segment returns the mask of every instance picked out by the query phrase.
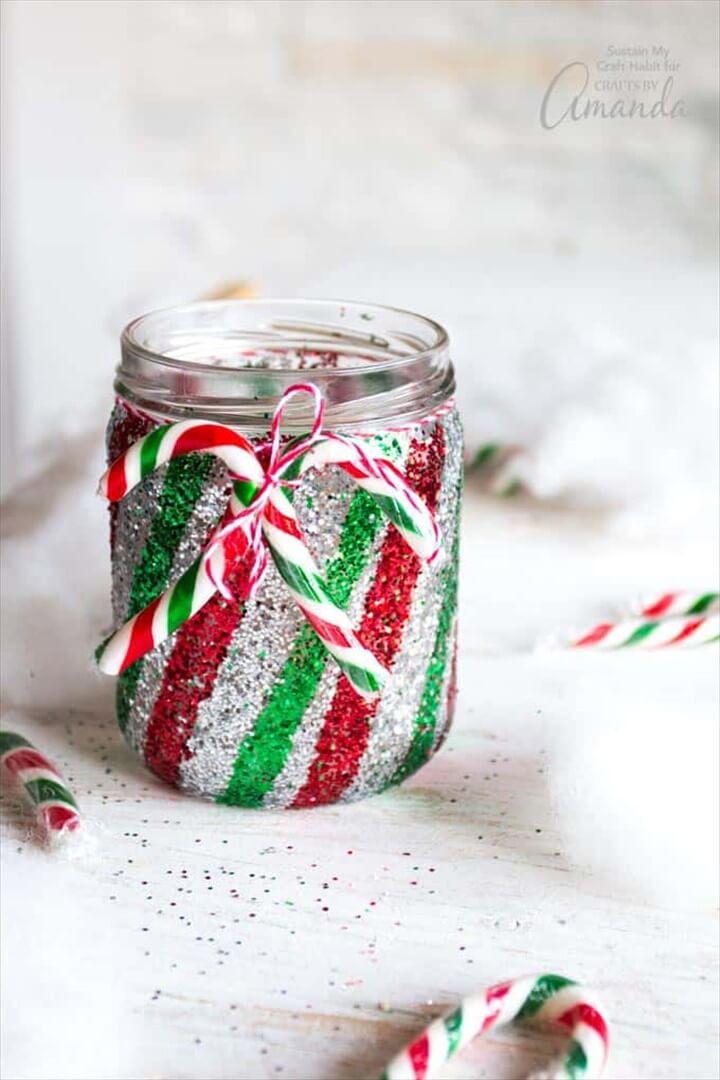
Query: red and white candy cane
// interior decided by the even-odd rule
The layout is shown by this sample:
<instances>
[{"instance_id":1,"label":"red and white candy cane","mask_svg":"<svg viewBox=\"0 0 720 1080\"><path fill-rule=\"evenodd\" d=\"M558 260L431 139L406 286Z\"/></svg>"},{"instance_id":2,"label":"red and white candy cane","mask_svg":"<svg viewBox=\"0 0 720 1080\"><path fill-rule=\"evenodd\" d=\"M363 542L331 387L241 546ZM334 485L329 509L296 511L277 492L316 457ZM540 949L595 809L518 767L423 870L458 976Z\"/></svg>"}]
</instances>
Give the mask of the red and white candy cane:
<instances>
[{"instance_id":1,"label":"red and white candy cane","mask_svg":"<svg viewBox=\"0 0 720 1080\"><path fill-rule=\"evenodd\" d=\"M661 619L631 618L615 622L603 622L570 641L571 648L590 648L608 650L630 647L644 649L650 649L670 647L687 648L715 642L720 639L720 616L713 614L706 616L696 616Z\"/></svg>"},{"instance_id":2,"label":"red and white candy cane","mask_svg":"<svg viewBox=\"0 0 720 1080\"><path fill-rule=\"evenodd\" d=\"M61 776L50 760L32 746L30 742L19 734L8 731L0 731L0 763L22 787L25 794L35 807L38 821L46 831L50 840L79 830L81 819L76 802Z\"/></svg>"},{"instance_id":3,"label":"red and white candy cane","mask_svg":"<svg viewBox=\"0 0 720 1080\"><path fill-rule=\"evenodd\" d=\"M566 1031L570 1042L564 1054L542 1075L550 1080L592 1080L601 1076L607 1059L609 1040L608 1027L600 1008L578 984L559 975L543 974L504 982L463 1000L455 1011L432 1022L418 1038L392 1060L383 1073L381 1080L421 1080L430 1075L436 1075L438 1069L472 1041L499 1026L516 1020L552 1025Z\"/></svg>"},{"instance_id":4,"label":"red and white candy cane","mask_svg":"<svg viewBox=\"0 0 720 1080\"><path fill-rule=\"evenodd\" d=\"M422 500L413 492L398 469L367 441L322 430L324 401L314 384L299 384L289 388L280 399L271 424L268 465L264 468L251 443L230 427L198 420L162 426L134 444L109 467L99 488L111 501L118 500L156 468L179 455L200 451L214 454L227 465L234 484L224 521L213 534L203 554L176 583L110 637L97 653L100 669L109 674L120 673L171 634L219 591L226 599L233 599L225 581L230 564L239 559L248 559L246 596L252 594L264 574L268 551L294 599L357 692L371 698L383 684L387 672L356 635L345 612L336 605L303 538L291 500L286 493L308 469L337 465L372 496L412 549L429 562L437 556L440 540L434 517ZM284 407L298 393L311 393L316 408L310 434L294 441L281 451L281 426Z\"/></svg>"}]
</instances>

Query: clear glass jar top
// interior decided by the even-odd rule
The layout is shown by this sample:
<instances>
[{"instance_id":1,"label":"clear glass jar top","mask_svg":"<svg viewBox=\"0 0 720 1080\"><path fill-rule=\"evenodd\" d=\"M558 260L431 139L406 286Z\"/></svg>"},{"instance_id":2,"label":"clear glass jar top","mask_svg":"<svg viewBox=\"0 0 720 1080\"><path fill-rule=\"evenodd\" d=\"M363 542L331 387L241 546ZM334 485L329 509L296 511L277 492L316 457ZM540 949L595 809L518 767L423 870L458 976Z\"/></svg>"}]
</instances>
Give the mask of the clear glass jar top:
<instances>
[{"instance_id":1,"label":"clear glass jar top","mask_svg":"<svg viewBox=\"0 0 720 1080\"><path fill-rule=\"evenodd\" d=\"M326 425L336 430L371 429L416 420L438 408L454 394L455 384L446 331L433 320L393 307L321 300L234 300L200 302L150 313L130 322L121 336L122 357L114 387L130 403L166 419L207 418L253 431L264 431L280 395L295 382L311 381L321 389L326 402ZM310 417L309 403L301 398L291 401L285 415L287 430L306 430Z\"/></svg>"}]
</instances>

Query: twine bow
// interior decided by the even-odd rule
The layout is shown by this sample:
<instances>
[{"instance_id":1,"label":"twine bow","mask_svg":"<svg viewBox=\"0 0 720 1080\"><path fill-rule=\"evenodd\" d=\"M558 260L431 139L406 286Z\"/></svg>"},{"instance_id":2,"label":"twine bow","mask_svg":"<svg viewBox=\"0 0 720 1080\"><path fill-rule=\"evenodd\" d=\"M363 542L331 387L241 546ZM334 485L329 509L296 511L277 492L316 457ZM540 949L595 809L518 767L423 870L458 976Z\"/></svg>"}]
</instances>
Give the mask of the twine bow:
<instances>
[{"instance_id":1,"label":"twine bow","mask_svg":"<svg viewBox=\"0 0 720 1080\"><path fill-rule=\"evenodd\" d=\"M164 640L219 592L227 600L244 600L254 595L267 568L268 552L296 603L356 690L365 697L372 697L382 686L388 672L357 637L345 611L336 604L306 544L288 493L309 469L337 465L370 494L414 551L430 564L439 553L439 533L433 514L407 483L401 472L368 441L323 430L324 401L318 387L310 383L293 385L281 396L272 418L269 441L256 448L234 428L206 421L185 421L156 428L117 458L100 480L100 491L111 501L117 501L154 470L174 458L193 452L209 452L227 464L233 486L224 519L212 534L202 554L174 584L115 632L98 650L98 665L107 674L118 674ZM281 426L285 407L296 394L311 394L315 413L309 433L281 448ZM240 562L245 570L242 588L232 591L227 578Z\"/></svg>"}]
</instances>

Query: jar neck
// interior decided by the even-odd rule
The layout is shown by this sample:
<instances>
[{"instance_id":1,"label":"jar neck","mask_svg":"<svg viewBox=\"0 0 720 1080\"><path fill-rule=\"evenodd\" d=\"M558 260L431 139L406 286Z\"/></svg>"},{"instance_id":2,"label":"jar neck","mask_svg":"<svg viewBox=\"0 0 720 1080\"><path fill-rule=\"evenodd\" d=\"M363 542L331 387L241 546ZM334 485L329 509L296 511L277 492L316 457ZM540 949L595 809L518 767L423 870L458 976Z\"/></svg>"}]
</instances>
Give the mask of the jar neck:
<instances>
[{"instance_id":1,"label":"jar neck","mask_svg":"<svg viewBox=\"0 0 720 1080\"><path fill-rule=\"evenodd\" d=\"M264 432L280 397L293 383L313 382L326 400L325 426L339 431L370 430L416 421L444 405L453 396L455 383L445 330L433 321L406 311L374 305L312 300L204 301L148 314L130 323L121 336L122 356L115 383L116 392L132 404L162 419L210 419L254 433ZM290 432L307 430L311 415L309 402L300 399L290 402L283 427Z\"/></svg>"}]
</instances>

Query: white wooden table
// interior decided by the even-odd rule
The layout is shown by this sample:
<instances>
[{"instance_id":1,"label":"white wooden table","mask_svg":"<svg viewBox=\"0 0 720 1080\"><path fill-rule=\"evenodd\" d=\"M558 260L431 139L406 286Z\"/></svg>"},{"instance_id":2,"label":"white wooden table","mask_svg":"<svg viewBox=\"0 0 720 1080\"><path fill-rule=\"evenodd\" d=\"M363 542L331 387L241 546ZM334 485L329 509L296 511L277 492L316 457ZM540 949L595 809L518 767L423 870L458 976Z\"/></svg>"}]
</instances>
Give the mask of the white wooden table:
<instances>
[{"instance_id":1,"label":"white wooden table","mask_svg":"<svg viewBox=\"0 0 720 1080\"><path fill-rule=\"evenodd\" d=\"M711 574L713 551L612 540L592 518L482 499L472 492L466 504L462 624L461 690L454 732L438 757L400 789L360 804L303 812L245 812L189 800L146 773L125 747L112 719L110 683L96 679L97 705L84 711L31 709L4 717L57 759L100 837L95 855L67 863L40 852L25 834L26 818L7 797L3 814L6 939L4 1076L136 1080L232 1080L258 1078L337 1080L375 1076L407 1038L459 997L500 979L545 969L574 977L601 993L612 1025L613 1047L608 1076L635 1078L716 1078L717 926L713 911L689 913L622 898L610 883L570 866L552 819L547 783L546 724L567 710L567 692L579 678L578 656L537 657L531 647L538 635L592 619L635 591L669 584L685 566ZM541 1066L553 1045L546 1037L506 1030L474 1045L447 1070L446 1076L517 1077ZM717 657L702 650L667 659L683 680ZM582 658L583 680L597 658L597 679L607 679L612 657Z\"/></svg>"}]
</instances>

